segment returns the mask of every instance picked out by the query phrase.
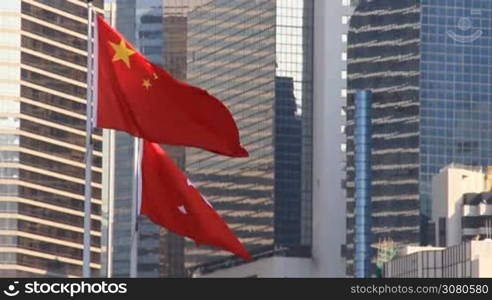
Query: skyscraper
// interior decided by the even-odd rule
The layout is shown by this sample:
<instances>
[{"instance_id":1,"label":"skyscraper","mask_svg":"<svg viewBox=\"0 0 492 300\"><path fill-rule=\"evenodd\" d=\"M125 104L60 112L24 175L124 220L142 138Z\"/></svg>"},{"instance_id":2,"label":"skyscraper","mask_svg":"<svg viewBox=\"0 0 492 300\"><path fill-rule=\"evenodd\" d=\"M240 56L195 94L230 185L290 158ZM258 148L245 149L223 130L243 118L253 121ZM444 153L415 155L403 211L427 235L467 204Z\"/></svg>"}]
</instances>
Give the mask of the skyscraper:
<instances>
[{"instance_id":1,"label":"skyscraper","mask_svg":"<svg viewBox=\"0 0 492 300\"><path fill-rule=\"evenodd\" d=\"M242 141L250 153L250 157L246 159L229 159L191 148L187 153L187 173L249 249L253 252L280 247L293 248L310 247L312 234L312 101L313 4L313 0L265 1L240 0L236 1L214 0L200 6L190 13L188 21L188 80L193 84L203 87L224 101L233 114L240 129ZM224 258L229 254L204 247L188 246L187 251L187 267Z\"/></svg>"},{"instance_id":2,"label":"skyscraper","mask_svg":"<svg viewBox=\"0 0 492 300\"><path fill-rule=\"evenodd\" d=\"M490 127L492 107L491 95L489 87L491 69L489 36L492 2L483 0L470 1L400 0L362 1L352 17L348 41L347 156L347 184L348 210L347 233L348 274L353 274L354 212L354 179L357 171L354 167L354 146L353 133L354 91L361 89L373 91L373 152L372 156L373 220L373 231L376 242L381 239L390 238L400 244L426 244L434 242L428 222L431 215L431 177L447 164L456 163L474 166L489 166L492 159L491 145L492 133L485 128Z\"/></svg>"},{"instance_id":3,"label":"skyscraper","mask_svg":"<svg viewBox=\"0 0 492 300\"><path fill-rule=\"evenodd\" d=\"M0 277L82 276L83 223L85 152L87 45L87 5L85 1L5 0L0 2L0 139L0 204L2 208L0 215ZM92 269L95 275L100 268L102 139L100 131L96 131L93 169L92 230ZM94 1L97 12L102 13L102 0Z\"/></svg>"}]
</instances>

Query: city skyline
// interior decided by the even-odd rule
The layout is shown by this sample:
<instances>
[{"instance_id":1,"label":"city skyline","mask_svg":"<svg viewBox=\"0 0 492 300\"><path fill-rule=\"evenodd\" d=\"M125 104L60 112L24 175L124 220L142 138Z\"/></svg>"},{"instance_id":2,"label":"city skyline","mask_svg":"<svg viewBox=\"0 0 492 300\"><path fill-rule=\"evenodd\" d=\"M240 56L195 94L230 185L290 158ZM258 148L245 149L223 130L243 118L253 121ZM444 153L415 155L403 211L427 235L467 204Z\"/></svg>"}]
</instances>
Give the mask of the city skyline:
<instances>
[{"instance_id":1,"label":"city skyline","mask_svg":"<svg viewBox=\"0 0 492 300\"><path fill-rule=\"evenodd\" d=\"M492 222L492 63L492 2L486 0L137 0L1 0L0 13L0 277L205 278L227 277L450 278L490 277ZM150 130L178 137L168 141L180 146L161 145L176 164L172 179L185 178L179 193L173 194L173 185L152 200L174 205L180 215L204 217L172 197L203 200L200 206L212 209L253 257L251 262L234 255L213 232L203 240L189 229L206 232L200 222L184 223L180 236L161 226L170 220L156 220L155 215L140 211L144 198L141 159L145 156L135 135L155 139ZM230 136L244 153L227 157L206 144L209 139L221 147ZM136 130L100 123L100 117L108 115L108 103L112 103L111 117ZM104 30L115 30L121 42L110 47L104 39ZM92 13L101 17L98 30L87 21ZM231 130L219 136L231 115ZM210 100L219 108L215 116ZM154 86L163 93L149 93ZM171 177L159 174L159 182ZM96 124L117 130L96 128ZM111 75L100 70L111 68Z\"/></svg>"}]
</instances>

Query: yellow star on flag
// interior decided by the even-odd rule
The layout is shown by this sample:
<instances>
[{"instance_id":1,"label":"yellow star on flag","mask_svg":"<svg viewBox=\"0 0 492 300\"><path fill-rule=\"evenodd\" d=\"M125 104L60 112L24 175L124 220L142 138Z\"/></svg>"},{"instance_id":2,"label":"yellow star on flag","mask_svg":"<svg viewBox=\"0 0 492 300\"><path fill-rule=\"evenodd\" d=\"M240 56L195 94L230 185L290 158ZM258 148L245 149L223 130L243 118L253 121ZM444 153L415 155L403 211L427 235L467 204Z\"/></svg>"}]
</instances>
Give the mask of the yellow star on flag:
<instances>
[{"instance_id":1,"label":"yellow star on flag","mask_svg":"<svg viewBox=\"0 0 492 300\"><path fill-rule=\"evenodd\" d=\"M149 79L144 79L143 81L143 85L142 83L143 87L145 87L148 91L149 89L152 85Z\"/></svg>"},{"instance_id":2,"label":"yellow star on flag","mask_svg":"<svg viewBox=\"0 0 492 300\"><path fill-rule=\"evenodd\" d=\"M115 62L121 60L126 64L129 69L130 67L130 56L131 56L136 53L135 51L127 47L127 46L124 40L122 39L119 44L116 44L112 42L110 42L111 47L115 50L115 53L112 61Z\"/></svg>"}]
</instances>

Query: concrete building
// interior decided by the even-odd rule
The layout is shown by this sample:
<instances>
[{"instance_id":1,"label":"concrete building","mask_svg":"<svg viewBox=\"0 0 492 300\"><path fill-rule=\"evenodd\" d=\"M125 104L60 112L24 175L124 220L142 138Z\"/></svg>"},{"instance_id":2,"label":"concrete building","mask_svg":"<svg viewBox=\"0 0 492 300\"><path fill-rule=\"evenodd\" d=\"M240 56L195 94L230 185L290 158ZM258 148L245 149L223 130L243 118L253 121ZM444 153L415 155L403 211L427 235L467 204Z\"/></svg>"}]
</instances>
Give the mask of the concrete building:
<instances>
[{"instance_id":1,"label":"concrete building","mask_svg":"<svg viewBox=\"0 0 492 300\"><path fill-rule=\"evenodd\" d=\"M384 265L384 277L387 278L492 278L492 240L486 240L482 241L471 241L467 242L447 248L423 247L412 249L408 249L405 254L389 262Z\"/></svg>"},{"instance_id":2,"label":"concrete building","mask_svg":"<svg viewBox=\"0 0 492 300\"><path fill-rule=\"evenodd\" d=\"M432 190L433 212L432 219L435 230L436 242L436 247L407 246L400 249L397 257L384 264L384 277L391 278L488 278L492 277L492 201L489 200L492 187L492 169L457 165L450 165L433 177L432 184Z\"/></svg>"},{"instance_id":3,"label":"concrete building","mask_svg":"<svg viewBox=\"0 0 492 300\"><path fill-rule=\"evenodd\" d=\"M492 168L483 169L483 168L461 166L457 165L452 165L445 168L437 175L433 179L432 184L433 214L432 219L435 229L436 245L442 247L447 247L457 245L464 241L481 239L492 238L492 202L490 198L492 187Z\"/></svg>"},{"instance_id":4,"label":"concrete building","mask_svg":"<svg viewBox=\"0 0 492 300\"><path fill-rule=\"evenodd\" d=\"M85 168L84 156L85 152L87 45L87 2L74 0L60 1L2 0L0 4L0 174L0 277L38 277L43 276L66 277L77 277L82 275L82 265ZM101 131L96 131L93 171L92 228L92 249L91 269L94 274L98 274L100 269L101 237L102 140ZM97 12L102 13L102 1L98 0L94 2Z\"/></svg>"}]
</instances>

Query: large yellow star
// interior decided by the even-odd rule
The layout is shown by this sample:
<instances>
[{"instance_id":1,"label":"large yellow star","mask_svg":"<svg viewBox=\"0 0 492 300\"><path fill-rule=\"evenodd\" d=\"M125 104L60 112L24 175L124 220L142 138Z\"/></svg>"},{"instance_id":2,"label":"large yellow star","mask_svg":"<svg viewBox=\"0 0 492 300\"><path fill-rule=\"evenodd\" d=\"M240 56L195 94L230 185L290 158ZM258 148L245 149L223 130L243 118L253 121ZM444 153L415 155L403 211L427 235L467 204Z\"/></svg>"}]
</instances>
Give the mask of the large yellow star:
<instances>
[{"instance_id":1,"label":"large yellow star","mask_svg":"<svg viewBox=\"0 0 492 300\"><path fill-rule=\"evenodd\" d=\"M118 45L112 42L109 42L111 46L115 51L115 53L112 61L115 62L121 60L126 64L129 69L130 67L130 56L131 56L136 53L136 52L129 48L127 46L123 38Z\"/></svg>"}]
</instances>

